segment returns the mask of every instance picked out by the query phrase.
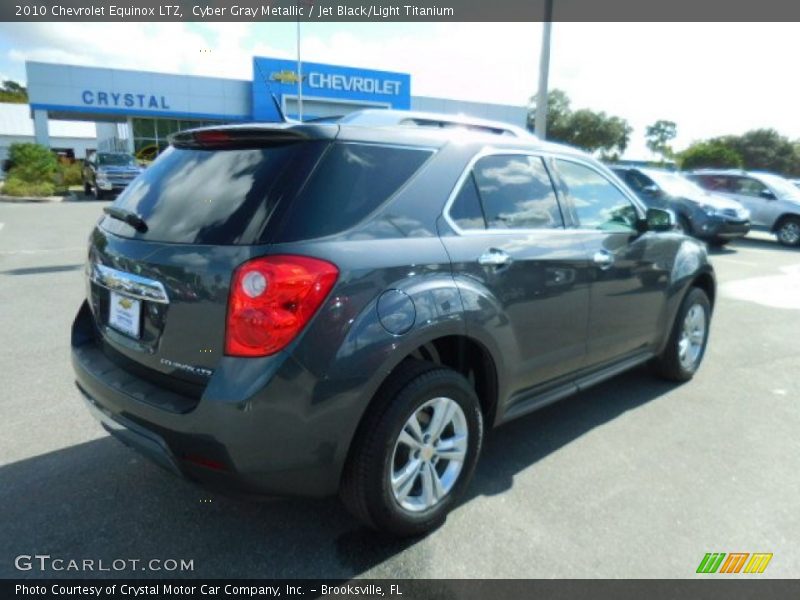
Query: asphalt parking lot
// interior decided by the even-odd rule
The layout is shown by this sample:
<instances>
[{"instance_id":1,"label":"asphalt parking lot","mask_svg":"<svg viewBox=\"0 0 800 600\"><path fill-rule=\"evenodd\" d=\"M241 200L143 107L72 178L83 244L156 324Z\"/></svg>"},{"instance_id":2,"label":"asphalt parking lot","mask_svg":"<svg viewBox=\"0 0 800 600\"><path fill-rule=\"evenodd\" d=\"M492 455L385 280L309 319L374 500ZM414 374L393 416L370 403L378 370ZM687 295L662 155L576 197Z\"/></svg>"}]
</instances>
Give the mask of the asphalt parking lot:
<instances>
[{"instance_id":1,"label":"asphalt parking lot","mask_svg":"<svg viewBox=\"0 0 800 600\"><path fill-rule=\"evenodd\" d=\"M489 438L467 500L451 514L445 526L424 539L398 542L363 529L336 501L277 500L253 502L210 493L165 473L107 435L86 411L73 384L69 355L69 326L84 293L83 266L86 239L105 202L84 202L29 205L0 204L0 485L0 577L43 576L14 570L14 557L23 554L47 554L68 559L169 558L194 560L193 577L381 577L690 578L706 552L770 552L775 554L763 577L797 577L800 563L800 250L786 250L766 236L754 236L712 254L720 287L708 354L698 377L679 387L655 380L642 368L496 430ZM44 576L84 576L93 574L50 572ZM163 573L122 572L118 575L158 576Z\"/></svg>"}]
</instances>

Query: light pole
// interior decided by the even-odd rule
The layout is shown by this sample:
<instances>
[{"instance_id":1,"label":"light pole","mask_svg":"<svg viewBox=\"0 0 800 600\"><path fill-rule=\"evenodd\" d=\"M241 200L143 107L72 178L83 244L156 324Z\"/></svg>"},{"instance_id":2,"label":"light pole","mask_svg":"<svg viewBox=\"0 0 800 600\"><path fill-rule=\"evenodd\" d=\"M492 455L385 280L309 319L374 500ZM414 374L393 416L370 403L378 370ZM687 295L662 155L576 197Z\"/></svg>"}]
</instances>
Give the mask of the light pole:
<instances>
[{"instance_id":1,"label":"light pole","mask_svg":"<svg viewBox=\"0 0 800 600\"><path fill-rule=\"evenodd\" d=\"M539 83L536 105L535 122L535 134L542 140L546 139L548 83L550 54L550 46L553 6L553 0L545 0L545 12L543 24L542 44L540 54Z\"/></svg>"},{"instance_id":2,"label":"light pole","mask_svg":"<svg viewBox=\"0 0 800 600\"><path fill-rule=\"evenodd\" d=\"M298 109L298 120L303 121L303 109L302 86L302 82L303 78L302 73L301 48L301 27L299 14L298 10L298 15L296 31L297 45L297 65Z\"/></svg>"}]
</instances>

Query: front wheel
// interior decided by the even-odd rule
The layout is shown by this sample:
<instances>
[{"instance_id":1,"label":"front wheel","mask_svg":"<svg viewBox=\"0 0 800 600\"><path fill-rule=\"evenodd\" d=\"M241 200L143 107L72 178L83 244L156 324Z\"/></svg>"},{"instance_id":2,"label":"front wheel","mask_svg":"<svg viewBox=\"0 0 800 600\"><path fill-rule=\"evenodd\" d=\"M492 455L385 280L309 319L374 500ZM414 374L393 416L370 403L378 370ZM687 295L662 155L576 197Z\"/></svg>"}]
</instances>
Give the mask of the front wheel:
<instances>
[{"instance_id":1,"label":"front wheel","mask_svg":"<svg viewBox=\"0 0 800 600\"><path fill-rule=\"evenodd\" d=\"M94 192L94 196L96 200L102 200L106 197L105 196L104 192L100 189L97 183L95 181L95 185L93 187Z\"/></svg>"},{"instance_id":2,"label":"front wheel","mask_svg":"<svg viewBox=\"0 0 800 600\"><path fill-rule=\"evenodd\" d=\"M791 247L800 246L800 218L792 217L787 217L782 220L776 231L777 238L780 244Z\"/></svg>"},{"instance_id":3,"label":"front wheel","mask_svg":"<svg viewBox=\"0 0 800 600\"><path fill-rule=\"evenodd\" d=\"M711 313L711 306L708 297L704 291L698 288L691 288L681 305L672 328L668 342L663 352L653 362L656 372L663 377L670 380L682 382L690 380L695 374L703 359L708 339Z\"/></svg>"},{"instance_id":4,"label":"front wheel","mask_svg":"<svg viewBox=\"0 0 800 600\"><path fill-rule=\"evenodd\" d=\"M395 535L406 536L423 534L439 526L464 493L472 476L482 446L483 424L479 401L470 383L456 371L420 361L414 361L401 367L380 390L359 431L343 475L341 497L350 511L369 526Z\"/></svg>"}]
</instances>

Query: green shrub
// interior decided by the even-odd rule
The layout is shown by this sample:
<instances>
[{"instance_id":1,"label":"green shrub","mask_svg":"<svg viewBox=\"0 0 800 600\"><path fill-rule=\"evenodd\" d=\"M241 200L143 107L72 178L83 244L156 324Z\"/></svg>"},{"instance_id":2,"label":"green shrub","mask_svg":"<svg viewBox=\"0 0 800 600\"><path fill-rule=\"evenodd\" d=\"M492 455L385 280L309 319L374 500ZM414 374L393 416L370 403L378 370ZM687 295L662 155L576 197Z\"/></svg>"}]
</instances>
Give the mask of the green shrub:
<instances>
[{"instance_id":1,"label":"green shrub","mask_svg":"<svg viewBox=\"0 0 800 600\"><path fill-rule=\"evenodd\" d=\"M81 163L77 161L71 162L67 160L59 160L59 166L58 179L62 186L66 187L82 184Z\"/></svg>"},{"instance_id":2,"label":"green shrub","mask_svg":"<svg viewBox=\"0 0 800 600\"><path fill-rule=\"evenodd\" d=\"M53 153L47 148L37 144L23 143L21 144L12 144L9 148L9 157L12 167L8 175L30 184L52 183L58 170L58 163Z\"/></svg>"},{"instance_id":3,"label":"green shrub","mask_svg":"<svg viewBox=\"0 0 800 600\"><path fill-rule=\"evenodd\" d=\"M46 181L35 183L28 182L10 174L7 178L2 189L2 193L6 195L18 197L41 197L54 195L55 191L55 183Z\"/></svg>"}]
</instances>

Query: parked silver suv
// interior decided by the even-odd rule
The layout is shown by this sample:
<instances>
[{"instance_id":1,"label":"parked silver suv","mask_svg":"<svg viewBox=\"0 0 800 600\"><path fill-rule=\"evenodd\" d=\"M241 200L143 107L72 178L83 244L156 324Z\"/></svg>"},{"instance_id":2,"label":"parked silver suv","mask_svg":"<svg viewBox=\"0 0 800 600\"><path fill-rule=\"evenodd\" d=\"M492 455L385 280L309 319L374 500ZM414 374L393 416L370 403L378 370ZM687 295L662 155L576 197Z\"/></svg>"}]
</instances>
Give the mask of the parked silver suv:
<instances>
[{"instance_id":1,"label":"parked silver suv","mask_svg":"<svg viewBox=\"0 0 800 600\"><path fill-rule=\"evenodd\" d=\"M688 177L704 188L737 200L750 210L752 228L770 231L776 235L779 242L787 246L800 246L800 190L788 180L775 174L764 172L753 172L738 170L699 170L687 173Z\"/></svg>"}]
</instances>

